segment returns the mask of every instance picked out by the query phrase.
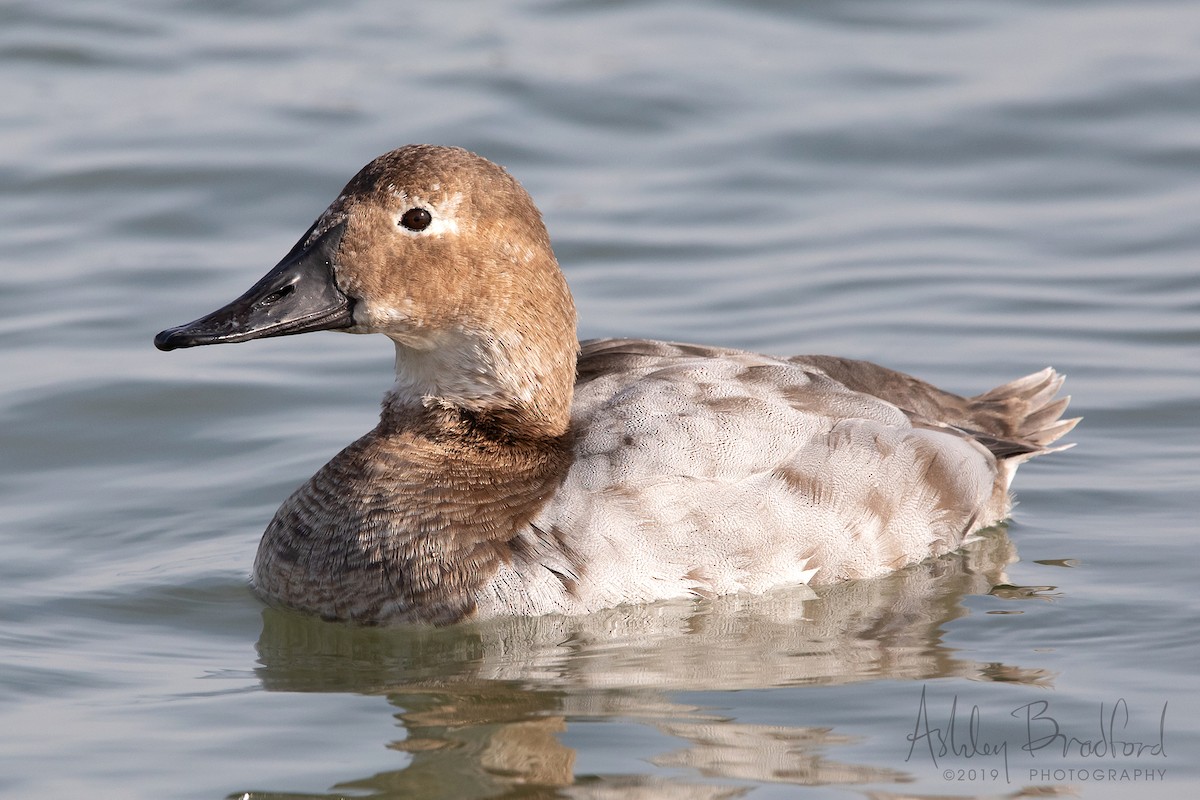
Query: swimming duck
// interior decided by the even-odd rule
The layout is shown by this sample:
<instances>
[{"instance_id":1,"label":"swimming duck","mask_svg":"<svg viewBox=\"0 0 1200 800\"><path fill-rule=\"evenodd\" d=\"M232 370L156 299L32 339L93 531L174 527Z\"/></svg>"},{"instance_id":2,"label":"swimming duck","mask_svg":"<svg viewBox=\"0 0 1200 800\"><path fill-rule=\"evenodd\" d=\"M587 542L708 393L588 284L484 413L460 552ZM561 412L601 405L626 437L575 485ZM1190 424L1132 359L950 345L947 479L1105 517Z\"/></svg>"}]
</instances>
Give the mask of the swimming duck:
<instances>
[{"instance_id":1,"label":"swimming duck","mask_svg":"<svg viewBox=\"0 0 1200 800\"><path fill-rule=\"evenodd\" d=\"M384 397L379 426L340 452L282 504L262 538L253 569L253 585L268 601L341 621L446 623L501 615L578 614L616 605L870 578L957 549L977 531L1005 519L1011 507L1009 488L1018 464L1045 452L1079 420L1061 418L1069 399L1056 397L1063 379L1049 368L973 397L954 396L915 378L870 363L829 356L774 357L731 349L633 339L577 341L575 308L538 210L525 190L503 168L460 148L413 144L378 157L359 172L277 266L237 300L197 320L159 333L154 344L163 350L324 330L384 334L394 341L396 382Z\"/></svg>"}]
</instances>

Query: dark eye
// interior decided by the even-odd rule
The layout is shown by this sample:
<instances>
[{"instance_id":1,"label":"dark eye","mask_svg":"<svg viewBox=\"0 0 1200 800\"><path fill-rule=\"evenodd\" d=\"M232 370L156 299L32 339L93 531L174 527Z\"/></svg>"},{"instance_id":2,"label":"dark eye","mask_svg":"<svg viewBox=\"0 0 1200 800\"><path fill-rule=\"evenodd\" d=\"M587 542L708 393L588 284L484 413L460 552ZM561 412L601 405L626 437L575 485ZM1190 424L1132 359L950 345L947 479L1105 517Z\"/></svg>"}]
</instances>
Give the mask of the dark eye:
<instances>
[{"instance_id":1,"label":"dark eye","mask_svg":"<svg viewBox=\"0 0 1200 800\"><path fill-rule=\"evenodd\" d=\"M405 212L400 219L400 224L407 229L414 231L421 231L427 228L432 222L432 217L429 211L423 208L411 208Z\"/></svg>"}]
</instances>

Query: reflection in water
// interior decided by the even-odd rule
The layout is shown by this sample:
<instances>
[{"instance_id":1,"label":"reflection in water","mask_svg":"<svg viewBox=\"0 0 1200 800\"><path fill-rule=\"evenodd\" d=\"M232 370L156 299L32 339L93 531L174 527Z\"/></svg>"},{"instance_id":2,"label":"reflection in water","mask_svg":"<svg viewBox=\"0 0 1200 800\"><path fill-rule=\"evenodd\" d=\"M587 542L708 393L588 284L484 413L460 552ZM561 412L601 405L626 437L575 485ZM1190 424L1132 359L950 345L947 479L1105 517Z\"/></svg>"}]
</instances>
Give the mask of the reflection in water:
<instances>
[{"instance_id":1,"label":"reflection in water","mask_svg":"<svg viewBox=\"0 0 1200 800\"><path fill-rule=\"evenodd\" d=\"M906 773L895 770L833 762L824 756L824 752L839 745L853 744L858 738L833 733L828 728L812 727L752 725L721 721L704 723L668 721L660 724L660 729L689 743L685 748L650 759L657 766L690 768L707 777L779 782L813 785L903 782L909 778Z\"/></svg>"},{"instance_id":2,"label":"reflection in water","mask_svg":"<svg viewBox=\"0 0 1200 800\"><path fill-rule=\"evenodd\" d=\"M265 610L258 673L265 689L283 691L341 691L387 695L405 736L387 745L410 757L404 768L339 785L335 790L355 795L466 798L548 791L568 797L741 797L753 787L713 780L782 782L802 785L892 783L912 780L904 771L834 761L829 755L855 740L824 727L745 725L673 699L672 692L728 690L954 677L1047 686L1051 675L1033 667L965 660L941 642L943 625L965 614L961 599L1003 588L997 595L1010 600L1044 596L1045 587L1014 587L1003 573L1016 554L1005 532L995 529L964 551L879 579L823 588L819 593L800 587L759 597L731 597L616 609L580 618L547 617L498 620L449 628L354 628L271 609ZM647 756L662 774L576 776L574 750L562 742L572 727L595 721L640 725L683 744L678 750ZM666 769L694 774L692 781L678 779Z\"/></svg>"}]
</instances>

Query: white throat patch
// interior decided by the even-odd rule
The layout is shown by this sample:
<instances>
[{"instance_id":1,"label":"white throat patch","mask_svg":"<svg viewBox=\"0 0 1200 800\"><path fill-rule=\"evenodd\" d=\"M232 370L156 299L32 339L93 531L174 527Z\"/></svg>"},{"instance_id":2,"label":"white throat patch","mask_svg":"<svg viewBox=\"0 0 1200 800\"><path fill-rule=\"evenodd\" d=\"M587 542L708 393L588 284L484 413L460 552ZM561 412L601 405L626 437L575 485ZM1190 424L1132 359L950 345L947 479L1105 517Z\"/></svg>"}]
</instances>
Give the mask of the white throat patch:
<instances>
[{"instance_id":1,"label":"white throat patch","mask_svg":"<svg viewBox=\"0 0 1200 800\"><path fill-rule=\"evenodd\" d=\"M532 402L532 390L529 378L518 365L512 364L506 350L498 340L458 329L440 332L431 339L417 343L404 343L393 337L396 347L396 381L391 392L409 404L428 405L432 402L445 402L470 408L495 405L498 401L507 406L512 399L527 403Z\"/></svg>"}]
</instances>

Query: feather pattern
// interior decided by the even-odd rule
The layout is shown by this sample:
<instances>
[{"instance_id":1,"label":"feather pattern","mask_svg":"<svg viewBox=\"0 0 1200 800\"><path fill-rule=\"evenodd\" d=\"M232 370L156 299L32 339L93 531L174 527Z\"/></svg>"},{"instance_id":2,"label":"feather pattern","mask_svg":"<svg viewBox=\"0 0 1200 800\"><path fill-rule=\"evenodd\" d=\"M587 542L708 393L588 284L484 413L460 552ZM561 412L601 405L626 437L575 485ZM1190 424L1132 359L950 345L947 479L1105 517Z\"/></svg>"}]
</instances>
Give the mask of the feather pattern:
<instances>
[{"instance_id":1,"label":"feather pattern","mask_svg":"<svg viewBox=\"0 0 1200 800\"><path fill-rule=\"evenodd\" d=\"M1067 400L1053 400L1062 378L1048 369L969 399L950 394L912 377L864 362L825 356L771 357L732 350L617 338L583 343L571 425L579 432L571 468L559 490L533 522L517 534L518 551L478 593L482 613L582 613L620 603L762 591L784 584L818 584L873 577L960 547L972 532L1004 520L1012 505L1007 490L1017 463L1039 453L1078 421L1057 422Z\"/></svg>"}]
</instances>

